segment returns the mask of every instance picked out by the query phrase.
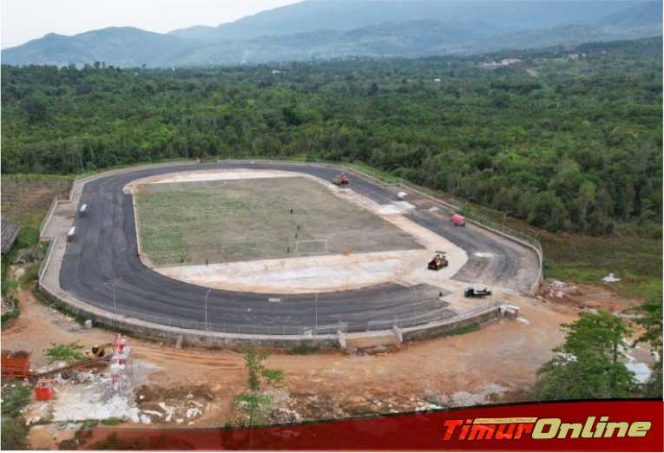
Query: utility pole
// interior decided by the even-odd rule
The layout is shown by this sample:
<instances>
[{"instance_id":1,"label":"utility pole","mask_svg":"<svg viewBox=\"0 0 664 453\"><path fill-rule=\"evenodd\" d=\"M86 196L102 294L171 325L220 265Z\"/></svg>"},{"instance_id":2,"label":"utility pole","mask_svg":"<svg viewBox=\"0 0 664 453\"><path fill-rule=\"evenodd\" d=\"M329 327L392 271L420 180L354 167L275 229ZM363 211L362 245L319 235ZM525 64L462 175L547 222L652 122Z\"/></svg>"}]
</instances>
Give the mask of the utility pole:
<instances>
[{"instance_id":1,"label":"utility pole","mask_svg":"<svg viewBox=\"0 0 664 453\"><path fill-rule=\"evenodd\" d=\"M535 238L535 240L539 242L539 237L541 233L541 232L538 231L534 229L530 228L527 229L531 232L532 232Z\"/></svg>"},{"instance_id":2,"label":"utility pole","mask_svg":"<svg viewBox=\"0 0 664 453\"><path fill-rule=\"evenodd\" d=\"M507 216L511 214L511 211L506 211L501 214L503 214L502 227L503 231L505 228L505 227Z\"/></svg>"},{"instance_id":3,"label":"utility pole","mask_svg":"<svg viewBox=\"0 0 664 453\"><path fill-rule=\"evenodd\" d=\"M318 311L317 307L318 301L318 293L316 293L315 296L315 333L317 336L318 332Z\"/></svg>"},{"instance_id":4,"label":"utility pole","mask_svg":"<svg viewBox=\"0 0 664 453\"><path fill-rule=\"evenodd\" d=\"M415 315L415 319L417 319L419 315L418 310L418 299L416 295L415 288L416 287L411 287L411 292L413 295L413 304Z\"/></svg>"},{"instance_id":5,"label":"utility pole","mask_svg":"<svg viewBox=\"0 0 664 453\"><path fill-rule=\"evenodd\" d=\"M207 306L208 296L212 290L210 287L206 293L204 297L204 312L205 326L205 330L208 330L208 321Z\"/></svg>"},{"instance_id":6,"label":"utility pole","mask_svg":"<svg viewBox=\"0 0 664 453\"><path fill-rule=\"evenodd\" d=\"M104 283L105 286L110 284L112 291L113 302L114 310L115 314L117 314L117 310L116 291L116 286L122 279L122 277L118 277L112 282L110 282Z\"/></svg>"}]
</instances>

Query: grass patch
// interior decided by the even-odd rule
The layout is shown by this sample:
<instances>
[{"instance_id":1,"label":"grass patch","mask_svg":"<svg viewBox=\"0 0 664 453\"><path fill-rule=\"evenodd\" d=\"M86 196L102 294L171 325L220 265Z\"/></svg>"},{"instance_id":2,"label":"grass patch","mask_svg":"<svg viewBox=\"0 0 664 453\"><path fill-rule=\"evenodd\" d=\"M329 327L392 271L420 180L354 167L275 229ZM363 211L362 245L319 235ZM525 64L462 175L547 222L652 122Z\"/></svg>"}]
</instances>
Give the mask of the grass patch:
<instances>
[{"instance_id":1,"label":"grass patch","mask_svg":"<svg viewBox=\"0 0 664 453\"><path fill-rule=\"evenodd\" d=\"M23 384L15 383L17 384L7 384L3 385L1 393L2 397L1 412L3 416L16 417L20 416L20 411L31 402L32 386Z\"/></svg>"},{"instance_id":2,"label":"grass patch","mask_svg":"<svg viewBox=\"0 0 664 453\"><path fill-rule=\"evenodd\" d=\"M2 293L4 296L6 288L9 282L16 282L8 279L7 280L7 276L9 269L15 258L15 249L12 250L5 254L1 258L1 269L2 289Z\"/></svg>"},{"instance_id":3,"label":"grass patch","mask_svg":"<svg viewBox=\"0 0 664 453\"><path fill-rule=\"evenodd\" d=\"M25 269L24 273L19 280L21 288L26 289L30 288L32 284L36 282L38 278L40 266L41 266L41 261L35 261L37 262L30 263Z\"/></svg>"},{"instance_id":4,"label":"grass patch","mask_svg":"<svg viewBox=\"0 0 664 453\"><path fill-rule=\"evenodd\" d=\"M556 235L549 233L543 233L540 239L544 248L545 260L545 277L588 284L601 284L601 278L612 272L623 280L610 286L618 293L628 298L662 300L662 240L634 237L620 237L616 236L596 237L569 235Z\"/></svg>"},{"instance_id":5,"label":"grass patch","mask_svg":"<svg viewBox=\"0 0 664 453\"><path fill-rule=\"evenodd\" d=\"M8 311L7 311L3 314L2 315L0 319L0 325L1 327L5 327L9 321L13 320L18 318L20 314L20 310L18 306L18 302L16 300L14 303L14 308Z\"/></svg>"},{"instance_id":6,"label":"grass patch","mask_svg":"<svg viewBox=\"0 0 664 453\"><path fill-rule=\"evenodd\" d=\"M390 184L396 184L405 182L403 179L388 172L377 169L361 162L353 162L349 163L342 163L342 165L359 171L367 174L379 179L384 182Z\"/></svg>"},{"instance_id":7,"label":"grass patch","mask_svg":"<svg viewBox=\"0 0 664 453\"><path fill-rule=\"evenodd\" d=\"M107 426L116 426L123 422L123 420L119 418L115 417L112 417L107 419L101 420L101 424Z\"/></svg>"},{"instance_id":8,"label":"grass patch","mask_svg":"<svg viewBox=\"0 0 664 453\"><path fill-rule=\"evenodd\" d=\"M1 449L5 451L18 450L24 450L28 448L28 444L27 440L28 430L22 422L15 419L10 418L8 419L3 419L1 426Z\"/></svg>"},{"instance_id":9,"label":"grass patch","mask_svg":"<svg viewBox=\"0 0 664 453\"><path fill-rule=\"evenodd\" d=\"M7 279L2 281L3 289L4 290L17 290L19 287L19 281L12 279Z\"/></svg>"},{"instance_id":10,"label":"grass patch","mask_svg":"<svg viewBox=\"0 0 664 453\"><path fill-rule=\"evenodd\" d=\"M351 416L367 416L376 414L375 409L368 405L361 405L363 406L353 407L348 409L349 412Z\"/></svg>"},{"instance_id":11,"label":"grass patch","mask_svg":"<svg viewBox=\"0 0 664 453\"><path fill-rule=\"evenodd\" d=\"M142 250L155 265L198 264L285 258L297 256L340 254L346 249L359 253L420 248L411 238L394 226L360 207L334 196L327 188L304 177L288 177L264 179L153 184L140 187L136 196Z\"/></svg>"},{"instance_id":12,"label":"grass patch","mask_svg":"<svg viewBox=\"0 0 664 453\"><path fill-rule=\"evenodd\" d=\"M28 265L25 273L18 281L6 278L10 267L22 255L27 251L33 250L38 257L43 250L38 248L40 224L50 208L52 202L55 197L67 197L73 180L75 176L24 174L12 174L2 176L2 190L0 194L3 216L15 223L21 228L19 235L11 251L2 256L2 297L8 300L16 300L14 308L2 315L1 325L5 326L7 322L18 317L20 313L15 293L19 286L28 289L37 278L40 264L39 260Z\"/></svg>"},{"instance_id":13,"label":"grass patch","mask_svg":"<svg viewBox=\"0 0 664 453\"><path fill-rule=\"evenodd\" d=\"M21 230L18 241L18 248L24 248L35 244L39 237L39 226L50 208L52 202L55 197L64 198L68 197L74 175L11 174L2 176L2 188L1 199L3 215L20 226Z\"/></svg>"},{"instance_id":14,"label":"grass patch","mask_svg":"<svg viewBox=\"0 0 664 453\"><path fill-rule=\"evenodd\" d=\"M306 154L289 157L289 158L285 160L295 162L328 164L336 166L340 168L344 167L362 172L389 184L394 184L407 182L402 178L388 171L381 170L366 164L360 161L346 162L335 162L319 158Z\"/></svg>"},{"instance_id":15,"label":"grass patch","mask_svg":"<svg viewBox=\"0 0 664 453\"><path fill-rule=\"evenodd\" d=\"M188 163L193 164L197 162L197 160L192 158L178 157L166 158L147 161L141 161L129 163L120 163L113 165L107 165L97 168L92 168L88 170L80 172L72 176L68 175L63 177L80 178L97 175L109 171L133 168L141 166L175 164L181 163L185 164ZM216 160L213 158L201 159L201 162L205 161Z\"/></svg>"},{"instance_id":16,"label":"grass patch","mask_svg":"<svg viewBox=\"0 0 664 453\"><path fill-rule=\"evenodd\" d=\"M85 357L82 351L85 348L77 342L75 342L68 344L63 344L55 345L47 349L45 354L48 358L50 363L58 361L74 361L81 360Z\"/></svg>"},{"instance_id":17,"label":"grass patch","mask_svg":"<svg viewBox=\"0 0 664 453\"><path fill-rule=\"evenodd\" d=\"M84 324L87 318L84 316L73 310L67 305L55 299L54 299L37 287L37 290L33 291L33 294L36 300L45 305L58 311L66 316L71 318L80 325Z\"/></svg>"},{"instance_id":18,"label":"grass patch","mask_svg":"<svg viewBox=\"0 0 664 453\"><path fill-rule=\"evenodd\" d=\"M84 430L88 430L93 429L99 424L99 421L97 420L87 420L83 422L80 429Z\"/></svg>"},{"instance_id":19,"label":"grass patch","mask_svg":"<svg viewBox=\"0 0 664 453\"><path fill-rule=\"evenodd\" d=\"M13 308L3 313L0 319L0 328L5 327L8 322L19 317L20 313L18 305L18 298L16 293L19 286L19 282L13 279L6 278L8 277L9 268L15 259L16 253L14 249L2 256L1 269L1 281L0 285L3 302L6 307L13 306Z\"/></svg>"},{"instance_id":20,"label":"grass patch","mask_svg":"<svg viewBox=\"0 0 664 453\"><path fill-rule=\"evenodd\" d=\"M83 326L86 320L91 319L74 310L66 304L50 296L38 287L33 292L35 299L47 307L52 308L75 321L79 325ZM115 325L109 325L108 327L115 333L125 336L151 342L163 341L162 339L138 334L134 331ZM103 322L95 321L95 324L105 325Z\"/></svg>"}]
</instances>

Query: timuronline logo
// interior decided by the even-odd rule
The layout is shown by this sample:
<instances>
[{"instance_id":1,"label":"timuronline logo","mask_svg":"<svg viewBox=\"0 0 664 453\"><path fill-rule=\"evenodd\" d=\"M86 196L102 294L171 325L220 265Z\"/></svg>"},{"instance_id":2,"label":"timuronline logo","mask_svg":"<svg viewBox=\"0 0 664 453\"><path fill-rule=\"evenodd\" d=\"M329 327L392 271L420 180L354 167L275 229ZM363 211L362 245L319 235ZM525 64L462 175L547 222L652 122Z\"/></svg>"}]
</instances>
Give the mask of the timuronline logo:
<instances>
[{"instance_id":1,"label":"timuronline logo","mask_svg":"<svg viewBox=\"0 0 664 453\"><path fill-rule=\"evenodd\" d=\"M641 438L647 435L651 427L651 421L638 421L630 422L610 420L608 416L595 417L591 416L583 422L564 422L559 418L515 417L507 418L480 418L460 420L456 419L447 420L443 423L444 431L443 441L456 440L467 441L484 440L514 440L528 437L536 440L559 439L623 438Z\"/></svg>"}]
</instances>

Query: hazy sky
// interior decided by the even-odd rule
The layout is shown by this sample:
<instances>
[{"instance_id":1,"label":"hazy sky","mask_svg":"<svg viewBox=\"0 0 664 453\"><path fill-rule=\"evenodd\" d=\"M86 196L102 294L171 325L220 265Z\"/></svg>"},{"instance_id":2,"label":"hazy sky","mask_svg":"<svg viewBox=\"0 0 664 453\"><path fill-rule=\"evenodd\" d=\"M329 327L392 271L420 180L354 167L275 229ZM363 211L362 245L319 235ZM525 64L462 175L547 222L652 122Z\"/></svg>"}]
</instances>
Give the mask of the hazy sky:
<instances>
[{"instance_id":1,"label":"hazy sky","mask_svg":"<svg viewBox=\"0 0 664 453\"><path fill-rule=\"evenodd\" d=\"M2 48L12 47L51 32L68 35L111 26L132 26L152 31L163 32L194 25L216 25L235 20L246 15L288 4L295 3L300 0L1 0L1 28Z\"/></svg>"}]
</instances>

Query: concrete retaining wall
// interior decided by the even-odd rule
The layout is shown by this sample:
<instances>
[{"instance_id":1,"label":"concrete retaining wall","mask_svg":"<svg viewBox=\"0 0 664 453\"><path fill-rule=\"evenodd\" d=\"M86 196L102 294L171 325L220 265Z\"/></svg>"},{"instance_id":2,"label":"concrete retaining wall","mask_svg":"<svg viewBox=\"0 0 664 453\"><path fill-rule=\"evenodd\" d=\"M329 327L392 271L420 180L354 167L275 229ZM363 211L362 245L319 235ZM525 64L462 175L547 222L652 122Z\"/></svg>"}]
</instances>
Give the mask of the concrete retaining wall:
<instances>
[{"instance_id":1,"label":"concrete retaining wall","mask_svg":"<svg viewBox=\"0 0 664 453\"><path fill-rule=\"evenodd\" d=\"M404 341L409 341L433 338L447 334L461 328L473 325L481 325L500 320L501 318L501 310L500 306L496 306L481 312L473 314L472 316L460 316L457 318L453 318L449 321L451 322L419 326L414 328L402 329L401 334Z\"/></svg>"}]
</instances>

